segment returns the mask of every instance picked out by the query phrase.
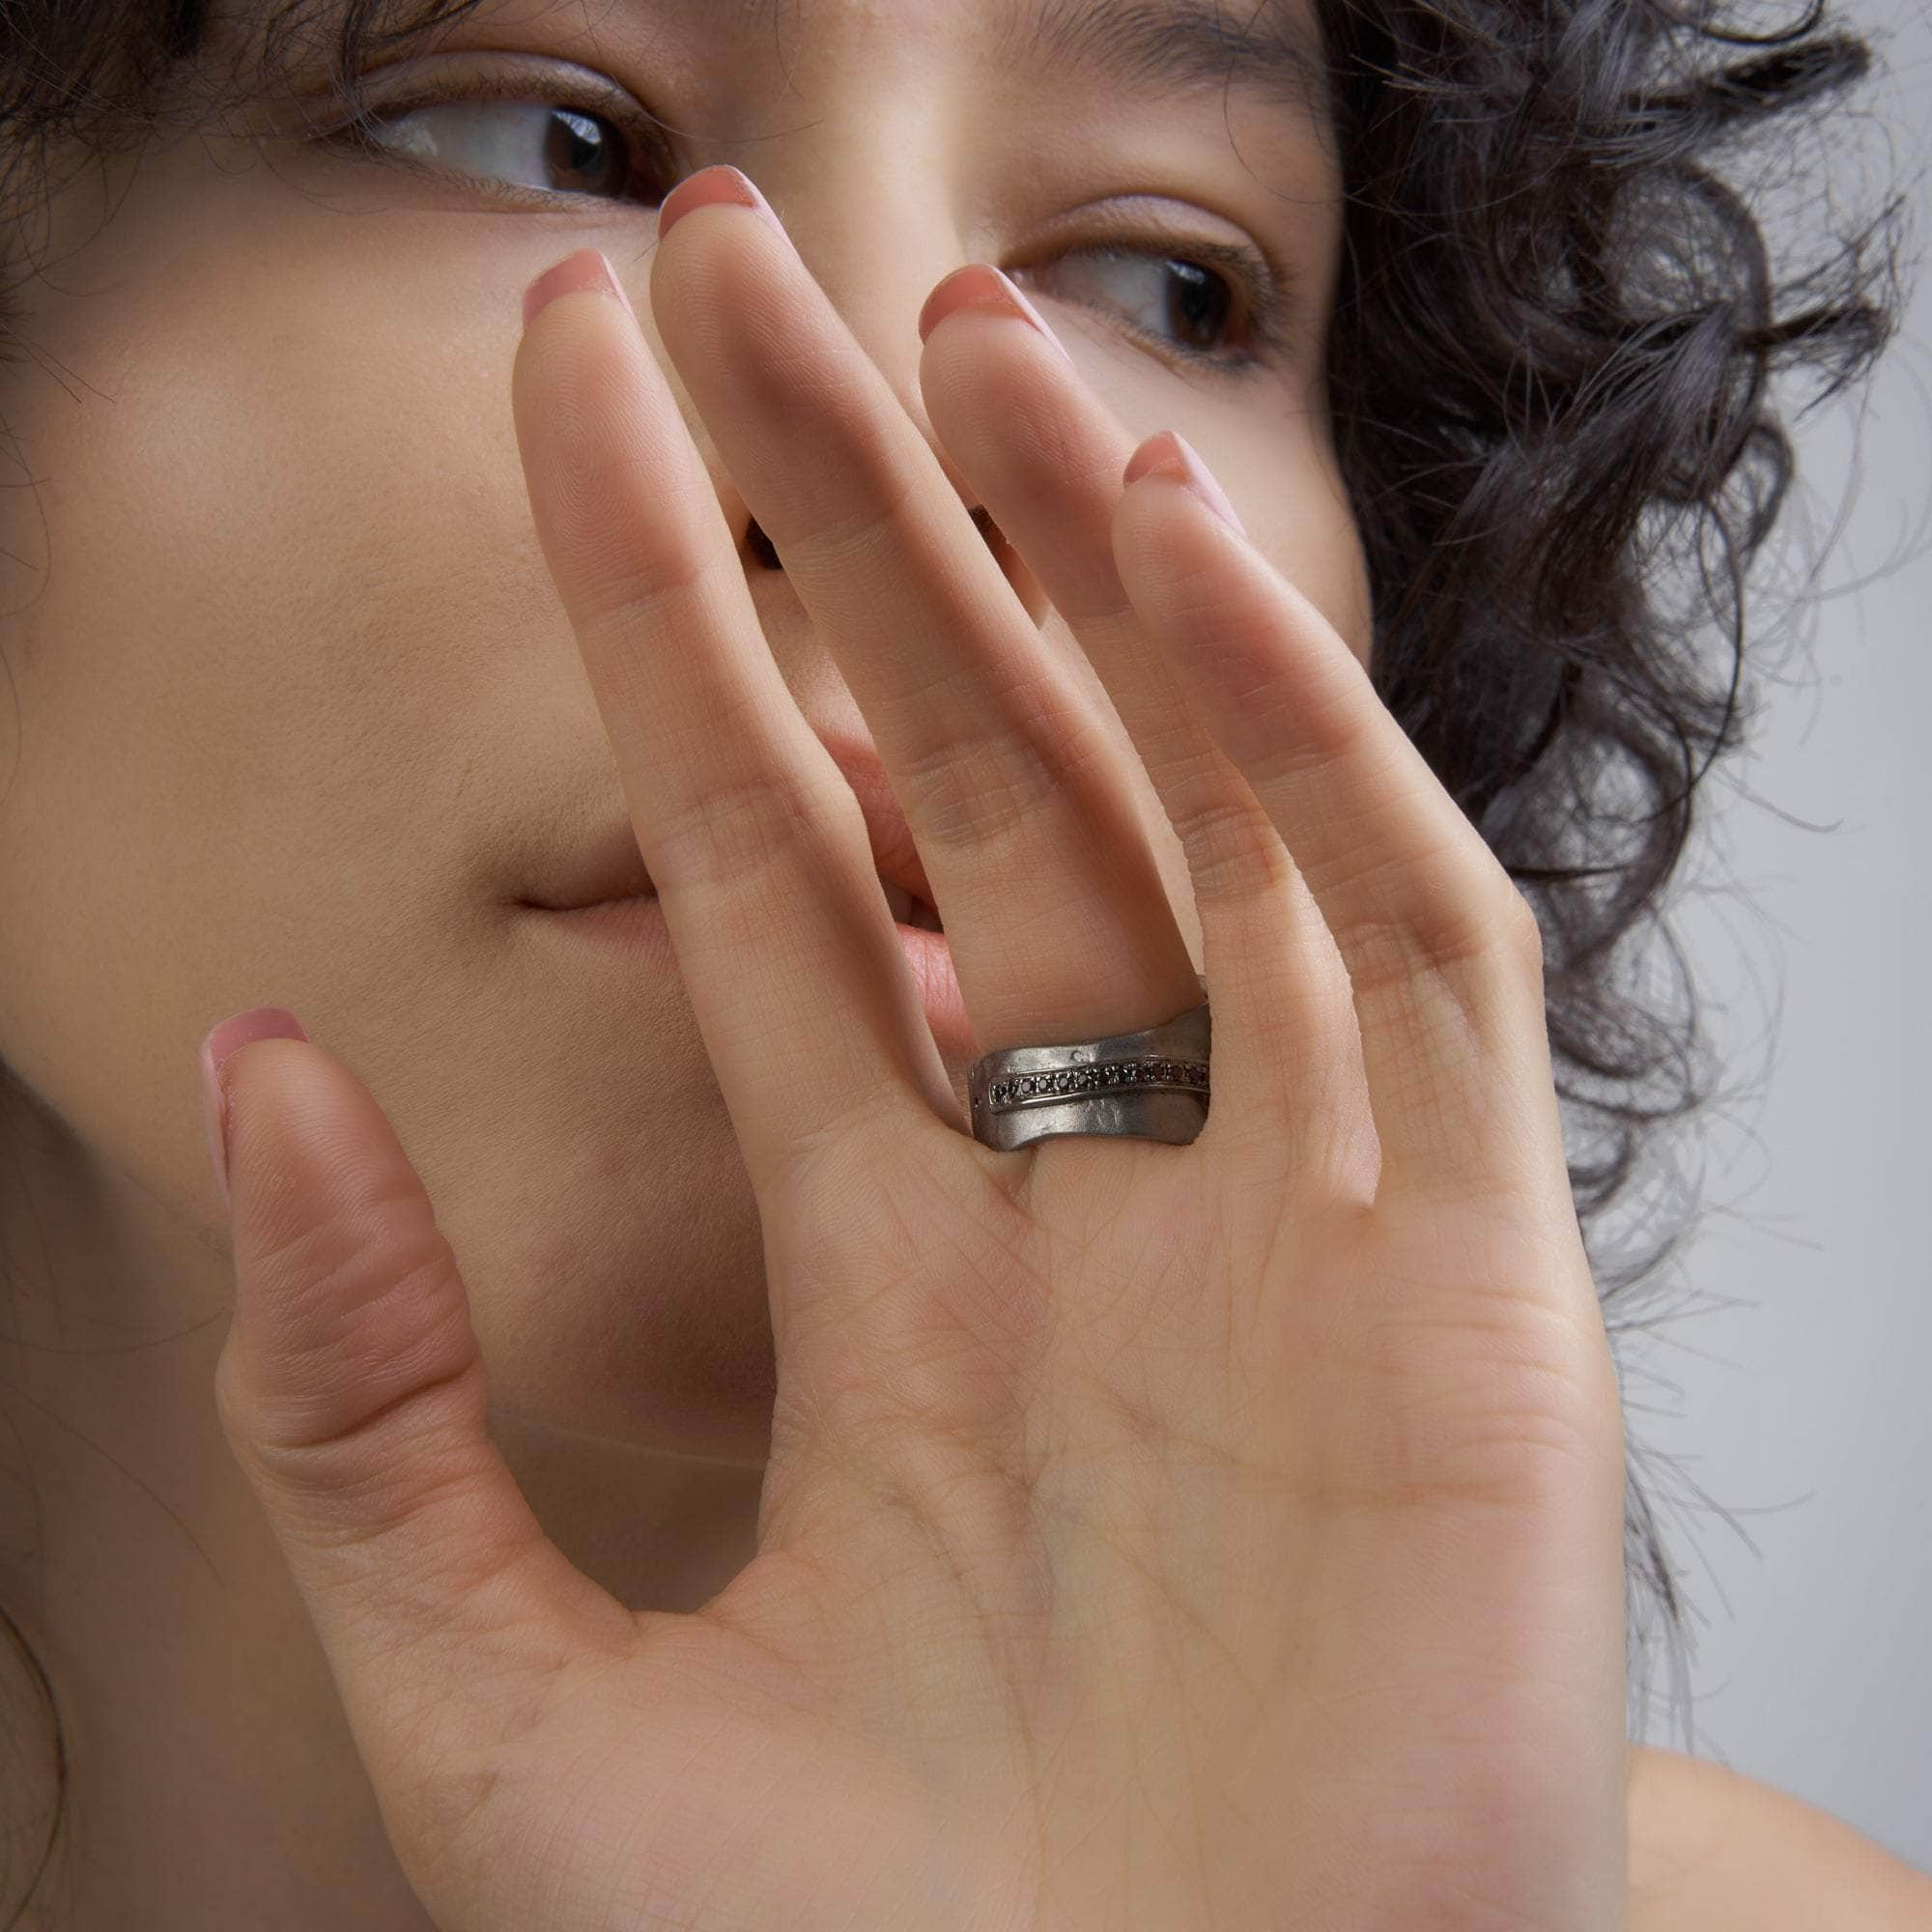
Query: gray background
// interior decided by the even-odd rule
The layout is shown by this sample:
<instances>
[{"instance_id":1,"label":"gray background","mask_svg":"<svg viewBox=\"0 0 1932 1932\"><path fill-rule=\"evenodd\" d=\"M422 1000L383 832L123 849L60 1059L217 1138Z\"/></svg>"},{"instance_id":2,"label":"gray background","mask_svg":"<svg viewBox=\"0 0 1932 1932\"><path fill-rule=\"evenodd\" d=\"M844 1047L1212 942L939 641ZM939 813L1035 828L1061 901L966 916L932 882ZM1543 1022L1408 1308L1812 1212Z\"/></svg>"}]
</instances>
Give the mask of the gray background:
<instances>
[{"instance_id":1,"label":"gray background","mask_svg":"<svg viewBox=\"0 0 1932 1932\"><path fill-rule=\"evenodd\" d=\"M1794 427L1801 467L1785 523L1762 560L1761 597L1809 590L1756 673L1763 709L1752 748L1717 767L1670 907L1722 1065L1723 1091L1671 1144L1703 1214L1660 1283L1656 1332L1619 1341L1629 1423L1690 1607L1692 1734L1669 1719L1662 1663L1643 1736L1718 1760L1831 1811L1921 1869L1932 1869L1932 1259L1928 1259L1932 1086L1932 892L1923 863L1932 807L1932 284L1916 264L1932 246L1932 185L1918 178L1907 263L1913 305L1868 393L1824 406ZM1924 0L1845 0L1848 22L1872 38L1886 70L1861 112L1830 123L1837 213L1868 212L1888 167L1903 182L1932 167L1932 15ZM1800 16L1795 1L1765 10L1767 26Z\"/></svg>"}]
</instances>

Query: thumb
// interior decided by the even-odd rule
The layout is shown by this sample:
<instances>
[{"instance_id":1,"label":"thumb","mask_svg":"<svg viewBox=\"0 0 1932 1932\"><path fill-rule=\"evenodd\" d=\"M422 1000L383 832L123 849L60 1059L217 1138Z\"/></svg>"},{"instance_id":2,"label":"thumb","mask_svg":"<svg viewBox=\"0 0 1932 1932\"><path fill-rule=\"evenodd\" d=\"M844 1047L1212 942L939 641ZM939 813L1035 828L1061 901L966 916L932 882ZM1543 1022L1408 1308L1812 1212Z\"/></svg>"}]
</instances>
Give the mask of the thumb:
<instances>
[{"instance_id":1,"label":"thumb","mask_svg":"<svg viewBox=\"0 0 1932 1932\"><path fill-rule=\"evenodd\" d=\"M280 1009L256 1009L216 1026L201 1049L214 1154L226 1153L236 1287L235 1316L215 1372L215 1402L223 1431L272 1528L320 1637L397 1852L412 1877L438 1863L548 1685L572 1663L629 1651L637 1631L633 1614L573 1566L540 1527L486 1428L486 1378L459 1268L421 1181L370 1092Z\"/></svg>"}]
</instances>

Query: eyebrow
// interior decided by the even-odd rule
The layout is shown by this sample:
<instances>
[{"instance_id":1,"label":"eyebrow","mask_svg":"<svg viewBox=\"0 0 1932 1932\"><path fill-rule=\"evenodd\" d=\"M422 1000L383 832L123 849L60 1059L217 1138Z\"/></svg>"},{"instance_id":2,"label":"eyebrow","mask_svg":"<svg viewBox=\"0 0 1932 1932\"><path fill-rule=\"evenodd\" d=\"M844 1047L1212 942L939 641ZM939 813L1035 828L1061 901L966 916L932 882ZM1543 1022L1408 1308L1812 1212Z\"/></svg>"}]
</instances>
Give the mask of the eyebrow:
<instances>
[{"instance_id":1,"label":"eyebrow","mask_svg":"<svg viewBox=\"0 0 1932 1932\"><path fill-rule=\"evenodd\" d=\"M1228 88L1244 91L1324 123L1331 115L1328 68L1318 25L1289 0L1235 0L1245 18L1211 0L1034 0L1020 17L1011 21L1000 56L1009 66L1051 78L1089 75L1128 93L1150 96Z\"/></svg>"}]
</instances>

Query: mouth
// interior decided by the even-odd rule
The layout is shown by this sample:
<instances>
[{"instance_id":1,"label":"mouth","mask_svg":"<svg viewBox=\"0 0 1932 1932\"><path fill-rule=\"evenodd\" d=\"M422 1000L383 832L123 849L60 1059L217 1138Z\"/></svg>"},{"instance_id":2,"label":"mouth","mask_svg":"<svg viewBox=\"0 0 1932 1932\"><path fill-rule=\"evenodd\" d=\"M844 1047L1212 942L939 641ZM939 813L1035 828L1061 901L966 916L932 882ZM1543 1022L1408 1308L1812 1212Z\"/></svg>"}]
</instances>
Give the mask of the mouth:
<instances>
[{"instance_id":1,"label":"mouth","mask_svg":"<svg viewBox=\"0 0 1932 1932\"><path fill-rule=\"evenodd\" d=\"M878 755L867 739L828 736L821 739L860 805L875 873L896 927L936 934L944 932L925 869ZM657 895L628 813L615 813L547 882L549 892L519 901L548 910L567 910L651 898Z\"/></svg>"},{"instance_id":2,"label":"mouth","mask_svg":"<svg viewBox=\"0 0 1932 1932\"><path fill-rule=\"evenodd\" d=\"M942 934L945 929L935 907L901 885L880 876L879 882L885 901L895 925ZM575 906L546 906L532 901L533 909L555 911L589 911L599 906L641 903L657 896L655 886L646 884L641 890L609 896Z\"/></svg>"}]
</instances>

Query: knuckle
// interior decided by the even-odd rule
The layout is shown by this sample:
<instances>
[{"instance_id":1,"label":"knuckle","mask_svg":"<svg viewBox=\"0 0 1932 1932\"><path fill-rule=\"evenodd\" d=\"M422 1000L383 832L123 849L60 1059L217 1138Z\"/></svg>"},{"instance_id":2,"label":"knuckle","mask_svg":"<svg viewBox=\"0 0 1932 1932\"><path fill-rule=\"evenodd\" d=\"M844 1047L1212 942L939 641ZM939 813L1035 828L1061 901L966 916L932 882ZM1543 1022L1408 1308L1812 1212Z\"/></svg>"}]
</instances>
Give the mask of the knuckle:
<instances>
[{"instance_id":1,"label":"knuckle","mask_svg":"<svg viewBox=\"0 0 1932 1932\"><path fill-rule=\"evenodd\" d=\"M917 490L910 480L895 473L883 455L859 460L849 453L857 445L871 446L877 440L862 435L856 427L844 433L845 442L834 445L831 431L819 447L846 449L845 461L817 459L810 496L794 503L775 505L765 528L790 566L832 581L873 582L887 565L914 547L910 527Z\"/></svg>"},{"instance_id":2,"label":"knuckle","mask_svg":"<svg viewBox=\"0 0 1932 1932\"><path fill-rule=\"evenodd\" d=\"M1197 900L1227 901L1278 894L1290 884L1294 868L1287 849L1264 814L1242 799L1213 798L1201 806L1178 808L1170 819L1186 857Z\"/></svg>"},{"instance_id":3,"label":"knuckle","mask_svg":"<svg viewBox=\"0 0 1932 1932\"><path fill-rule=\"evenodd\" d=\"M1447 842L1394 862L1374 851L1364 851L1357 867L1332 868L1321 883L1323 895L1347 898L1351 912L1334 935L1347 952L1356 985L1375 991L1410 980L1489 984L1500 966L1516 977L1525 970L1540 974L1542 938L1533 910L1485 847L1472 857L1465 851L1460 824Z\"/></svg>"},{"instance_id":4,"label":"knuckle","mask_svg":"<svg viewBox=\"0 0 1932 1932\"><path fill-rule=\"evenodd\" d=\"M715 573L737 566L727 553L722 557L703 533L688 528L678 517L666 517L644 531L636 518L618 515L605 517L595 536L580 546L569 563L566 600L574 628L587 659L628 702L644 670L639 639L658 637L669 647L706 648L729 604L729 585L713 582Z\"/></svg>"},{"instance_id":5,"label":"knuckle","mask_svg":"<svg viewBox=\"0 0 1932 1932\"><path fill-rule=\"evenodd\" d=\"M451 1245L418 1203L373 1204L355 1218L358 1225L323 1230L314 1251L317 1264L301 1293L312 1319L286 1332L275 1361L279 1439L296 1448L349 1435L412 1386L455 1373L468 1364L475 1351Z\"/></svg>"},{"instance_id":6,"label":"knuckle","mask_svg":"<svg viewBox=\"0 0 1932 1932\"><path fill-rule=\"evenodd\" d=\"M683 634L703 604L705 579L713 566L711 559L679 545L658 555L636 542L628 526L618 525L606 546L588 553L579 570L582 585L580 622L591 642L606 637L615 639L618 648L599 654L611 662L622 662L623 652L636 639L661 629ZM667 520L666 529L674 529L674 520Z\"/></svg>"},{"instance_id":7,"label":"knuckle","mask_svg":"<svg viewBox=\"0 0 1932 1932\"><path fill-rule=\"evenodd\" d=\"M1041 836L1041 817L1087 789L1100 762L1100 751L1088 731L1075 727L1058 729L1040 723L1022 723L1001 733L945 738L914 755L906 766L905 784L908 807L919 834L943 849L995 850L1019 836Z\"/></svg>"},{"instance_id":8,"label":"knuckle","mask_svg":"<svg viewBox=\"0 0 1932 1932\"><path fill-rule=\"evenodd\" d=\"M1498 868L1493 890L1500 899L1494 920L1499 939L1507 951L1531 969L1540 979L1545 963L1545 942L1542 926L1532 903L1507 875Z\"/></svg>"},{"instance_id":9,"label":"knuckle","mask_svg":"<svg viewBox=\"0 0 1932 1932\"><path fill-rule=\"evenodd\" d=\"M283 1323L270 1359L225 1350L216 1377L216 1405L224 1429L262 1480L288 1503L301 1502L309 1539L353 1541L383 1517L380 1496L397 1482L420 1491L437 1467L436 1443L457 1441L480 1422L484 1398L481 1356L451 1247L419 1204L376 1203L324 1224L283 1249L282 1266L300 1269L300 1282L258 1282L253 1293L279 1296L296 1315ZM332 1497L352 1501L337 1523Z\"/></svg>"},{"instance_id":10,"label":"knuckle","mask_svg":"<svg viewBox=\"0 0 1932 1932\"><path fill-rule=\"evenodd\" d=\"M753 767L715 777L658 814L651 827L651 872L660 892L713 891L766 879L777 868L794 864L801 850L824 847L833 799L797 773Z\"/></svg>"}]
</instances>

